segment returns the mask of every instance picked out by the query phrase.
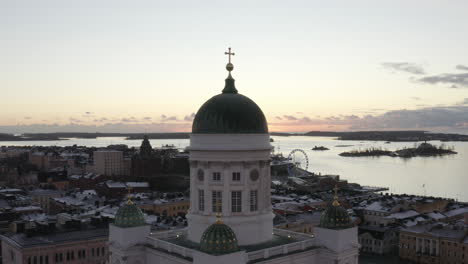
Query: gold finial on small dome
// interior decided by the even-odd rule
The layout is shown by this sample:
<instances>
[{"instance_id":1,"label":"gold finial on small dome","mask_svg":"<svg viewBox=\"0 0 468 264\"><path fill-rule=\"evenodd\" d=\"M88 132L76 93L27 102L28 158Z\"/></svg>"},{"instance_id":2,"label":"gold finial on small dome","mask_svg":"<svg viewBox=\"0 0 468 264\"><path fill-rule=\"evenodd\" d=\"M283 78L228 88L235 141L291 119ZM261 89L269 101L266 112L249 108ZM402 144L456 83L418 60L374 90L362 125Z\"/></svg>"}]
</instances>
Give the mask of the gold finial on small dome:
<instances>
[{"instance_id":1,"label":"gold finial on small dome","mask_svg":"<svg viewBox=\"0 0 468 264\"><path fill-rule=\"evenodd\" d=\"M338 200L338 187L336 184L334 190L335 191L334 200L332 204L332 205L336 207L339 206L340 206L340 204Z\"/></svg>"},{"instance_id":2,"label":"gold finial on small dome","mask_svg":"<svg viewBox=\"0 0 468 264\"><path fill-rule=\"evenodd\" d=\"M231 62L231 55L233 56L236 54L232 52L231 53L231 49L229 46L228 51L229 52L225 52L225 55L228 55L228 65L227 63L226 68L230 73L234 68L234 67L232 63Z\"/></svg>"},{"instance_id":3,"label":"gold finial on small dome","mask_svg":"<svg viewBox=\"0 0 468 264\"><path fill-rule=\"evenodd\" d=\"M216 201L216 205L215 203L216 209L216 224L221 224L224 222L221 220L222 214L221 210L222 210L221 204L221 200L219 197Z\"/></svg>"},{"instance_id":4,"label":"gold finial on small dome","mask_svg":"<svg viewBox=\"0 0 468 264\"><path fill-rule=\"evenodd\" d=\"M131 198L132 198L131 195L132 187L128 187L127 203L127 205L132 205L134 204Z\"/></svg>"}]
</instances>

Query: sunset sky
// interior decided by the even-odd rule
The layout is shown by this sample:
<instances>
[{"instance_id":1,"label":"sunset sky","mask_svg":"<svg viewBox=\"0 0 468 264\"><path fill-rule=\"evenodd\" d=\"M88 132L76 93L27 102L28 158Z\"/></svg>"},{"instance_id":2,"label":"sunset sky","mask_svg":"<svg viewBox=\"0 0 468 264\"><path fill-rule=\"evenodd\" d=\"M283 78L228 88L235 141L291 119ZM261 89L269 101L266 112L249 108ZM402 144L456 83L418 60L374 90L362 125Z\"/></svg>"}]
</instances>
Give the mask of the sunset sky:
<instances>
[{"instance_id":1,"label":"sunset sky","mask_svg":"<svg viewBox=\"0 0 468 264\"><path fill-rule=\"evenodd\" d=\"M83 0L77 1L15 0L0 2L0 133L72 131L99 132L143 132L190 131L192 116L204 102L222 90L227 73L225 69L227 47L233 47L234 76L239 92L253 99L264 111L272 131L419 129L468 133L468 0L318 1L155 1Z\"/></svg>"}]
</instances>

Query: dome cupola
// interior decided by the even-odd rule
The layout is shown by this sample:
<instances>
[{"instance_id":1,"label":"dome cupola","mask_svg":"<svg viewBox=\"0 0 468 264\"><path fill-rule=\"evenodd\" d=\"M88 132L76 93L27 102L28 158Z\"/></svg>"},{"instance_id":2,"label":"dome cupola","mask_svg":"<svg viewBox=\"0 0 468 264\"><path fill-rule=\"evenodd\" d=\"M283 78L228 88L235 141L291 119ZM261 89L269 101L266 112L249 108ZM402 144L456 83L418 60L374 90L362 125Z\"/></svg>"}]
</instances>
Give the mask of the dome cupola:
<instances>
[{"instance_id":1,"label":"dome cupola","mask_svg":"<svg viewBox=\"0 0 468 264\"><path fill-rule=\"evenodd\" d=\"M219 211L220 205L217 205L218 211L216 215L217 219L216 222L208 227L203 234L200 241L200 250L206 253L214 255L220 255L227 254L235 252L239 250L238 243L236 236L234 232L228 225L224 224L221 220L221 214Z\"/></svg>"},{"instance_id":2,"label":"dome cupola","mask_svg":"<svg viewBox=\"0 0 468 264\"><path fill-rule=\"evenodd\" d=\"M254 101L243 95L239 94L235 86L235 81L230 74L234 67L230 60L230 56L235 54L230 51L225 53L229 55L229 62L225 68L230 72L225 82L225 86L221 93L211 98L202 105L195 116L192 126L192 134L268 134L268 128L266 119L261 109Z\"/></svg>"},{"instance_id":3,"label":"dome cupola","mask_svg":"<svg viewBox=\"0 0 468 264\"><path fill-rule=\"evenodd\" d=\"M333 203L322 213L319 226L323 228L332 229L342 229L349 228L353 226L353 224L346 209L339 204L337 192L337 188L335 185L335 194Z\"/></svg>"},{"instance_id":4,"label":"dome cupola","mask_svg":"<svg viewBox=\"0 0 468 264\"><path fill-rule=\"evenodd\" d=\"M114 225L125 228L128 227L133 227L145 225L145 219L143 214L140 208L138 207L129 199L125 205L119 208L115 217Z\"/></svg>"}]
</instances>

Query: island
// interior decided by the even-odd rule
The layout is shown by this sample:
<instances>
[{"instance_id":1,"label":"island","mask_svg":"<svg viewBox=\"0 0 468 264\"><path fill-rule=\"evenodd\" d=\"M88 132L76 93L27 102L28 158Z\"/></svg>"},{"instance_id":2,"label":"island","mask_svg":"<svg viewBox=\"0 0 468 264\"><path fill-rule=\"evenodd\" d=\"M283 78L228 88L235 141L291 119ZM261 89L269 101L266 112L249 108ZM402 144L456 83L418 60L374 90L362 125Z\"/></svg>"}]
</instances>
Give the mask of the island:
<instances>
[{"instance_id":1,"label":"island","mask_svg":"<svg viewBox=\"0 0 468 264\"><path fill-rule=\"evenodd\" d=\"M393 151L388 150L374 147L363 150L354 150L347 152L343 152L338 155L348 157L376 157L380 156L399 157L403 158L420 157L440 156L445 155L458 154L454 150L443 145L443 144L438 147L425 142L414 148L406 148Z\"/></svg>"},{"instance_id":2,"label":"island","mask_svg":"<svg viewBox=\"0 0 468 264\"><path fill-rule=\"evenodd\" d=\"M356 131L344 132L322 131L312 131L304 133L271 133L271 135L280 136L308 136L331 137L335 137L339 140L356 141L374 141L397 142L427 141L435 140L444 141L468 141L468 135L449 133L433 133L421 130L404 130L400 131Z\"/></svg>"},{"instance_id":3,"label":"island","mask_svg":"<svg viewBox=\"0 0 468 264\"><path fill-rule=\"evenodd\" d=\"M317 151L323 151L328 150L330 149L323 146L314 146L314 148L312 148L312 150Z\"/></svg>"}]
</instances>

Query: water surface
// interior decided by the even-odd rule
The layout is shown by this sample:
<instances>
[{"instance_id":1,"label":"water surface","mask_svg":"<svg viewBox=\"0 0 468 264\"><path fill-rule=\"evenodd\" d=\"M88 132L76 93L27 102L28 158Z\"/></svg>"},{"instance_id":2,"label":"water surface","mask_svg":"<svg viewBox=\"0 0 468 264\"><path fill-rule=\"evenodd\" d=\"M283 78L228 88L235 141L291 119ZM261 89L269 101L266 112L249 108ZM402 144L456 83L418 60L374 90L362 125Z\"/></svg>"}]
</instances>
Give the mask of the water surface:
<instances>
[{"instance_id":1,"label":"water surface","mask_svg":"<svg viewBox=\"0 0 468 264\"><path fill-rule=\"evenodd\" d=\"M389 157L340 157L339 153L356 149L364 149L370 147L380 147L394 150L406 147L414 147L415 142L394 142L390 143L370 141L342 141L327 137L307 137L303 136L287 137L274 136L272 144L275 148L275 153L283 153L286 157L293 149L301 149L305 151L309 160L308 170L318 173L327 174L338 174L341 178L364 185L389 187L391 192L446 197L468 201L468 142L442 142L448 146L453 146L459 154L439 157L417 157L408 159ZM2 146L15 145L19 146L44 145L69 146L74 145L102 147L112 144L125 144L131 147L137 147L141 144L141 140L126 140L121 137L106 137L93 139L79 139L73 138L69 140L55 141L8 141L0 142ZM153 139L149 141L155 148L167 144L173 144L179 148L185 148L189 143L189 139ZM312 151L313 146L325 146L331 150L325 151ZM435 141L429 143L439 145L443 143ZM353 145L345 147L336 147L340 145Z\"/></svg>"}]
</instances>

